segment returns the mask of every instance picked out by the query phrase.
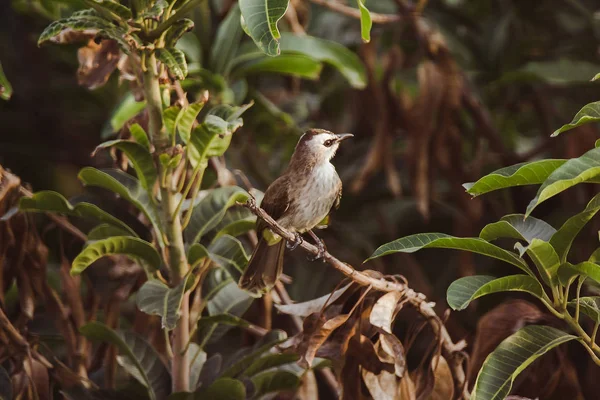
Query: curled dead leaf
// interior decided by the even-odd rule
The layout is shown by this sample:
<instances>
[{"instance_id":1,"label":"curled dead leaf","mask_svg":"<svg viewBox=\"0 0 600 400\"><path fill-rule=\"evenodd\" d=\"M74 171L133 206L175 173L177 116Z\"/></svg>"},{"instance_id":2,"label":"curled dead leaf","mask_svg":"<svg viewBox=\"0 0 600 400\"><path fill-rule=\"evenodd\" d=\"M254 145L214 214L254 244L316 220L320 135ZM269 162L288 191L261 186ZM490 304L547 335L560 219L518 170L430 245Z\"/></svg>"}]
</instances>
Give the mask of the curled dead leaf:
<instances>
[{"instance_id":1,"label":"curled dead leaf","mask_svg":"<svg viewBox=\"0 0 600 400\"><path fill-rule=\"evenodd\" d=\"M388 333L392 333L392 327L393 319L397 310L396 307L403 295L399 292L389 292L378 299L373 308L370 315L370 323L374 326L382 329Z\"/></svg>"},{"instance_id":2,"label":"curled dead leaf","mask_svg":"<svg viewBox=\"0 0 600 400\"><path fill-rule=\"evenodd\" d=\"M93 40L89 40L86 46L79 49L78 54L79 68L77 72L78 84L90 90L93 90L102 86L107 82L111 74L115 70L120 59L120 50L116 41L112 40L103 40L97 43Z\"/></svg>"}]
</instances>

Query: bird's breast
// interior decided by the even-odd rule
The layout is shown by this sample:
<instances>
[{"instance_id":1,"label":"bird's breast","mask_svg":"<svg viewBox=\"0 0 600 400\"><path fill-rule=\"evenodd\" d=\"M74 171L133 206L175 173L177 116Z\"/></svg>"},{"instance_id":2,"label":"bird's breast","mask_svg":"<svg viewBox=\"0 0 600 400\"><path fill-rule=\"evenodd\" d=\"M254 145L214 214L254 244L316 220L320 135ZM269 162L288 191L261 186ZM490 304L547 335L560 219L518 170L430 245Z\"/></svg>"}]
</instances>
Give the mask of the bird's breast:
<instances>
[{"instance_id":1,"label":"bird's breast","mask_svg":"<svg viewBox=\"0 0 600 400\"><path fill-rule=\"evenodd\" d=\"M288 211L280 221L282 225L296 231L303 232L307 231L313 228L327 216L333 205L338 195L341 186L341 182L334 167L330 162L323 165L313 168L310 174L292 183L290 189L290 196L292 200Z\"/></svg>"}]
</instances>

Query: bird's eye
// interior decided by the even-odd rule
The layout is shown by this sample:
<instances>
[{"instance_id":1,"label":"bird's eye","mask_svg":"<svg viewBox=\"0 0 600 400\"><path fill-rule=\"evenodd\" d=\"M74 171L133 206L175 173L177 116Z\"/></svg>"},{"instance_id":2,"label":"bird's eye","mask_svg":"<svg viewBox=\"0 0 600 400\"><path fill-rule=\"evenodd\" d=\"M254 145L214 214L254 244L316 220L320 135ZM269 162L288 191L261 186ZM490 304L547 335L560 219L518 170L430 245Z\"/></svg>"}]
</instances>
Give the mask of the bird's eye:
<instances>
[{"instance_id":1,"label":"bird's eye","mask_svg":"<svg viewBox=\"0 0 600 400\"><path fill-rule=\"evenodd\" d=\"M332 139L328 139L330 140L327 140L324 142L324 146L329 147L334 143L334 140Z\"/></svg>"}]
</instances>

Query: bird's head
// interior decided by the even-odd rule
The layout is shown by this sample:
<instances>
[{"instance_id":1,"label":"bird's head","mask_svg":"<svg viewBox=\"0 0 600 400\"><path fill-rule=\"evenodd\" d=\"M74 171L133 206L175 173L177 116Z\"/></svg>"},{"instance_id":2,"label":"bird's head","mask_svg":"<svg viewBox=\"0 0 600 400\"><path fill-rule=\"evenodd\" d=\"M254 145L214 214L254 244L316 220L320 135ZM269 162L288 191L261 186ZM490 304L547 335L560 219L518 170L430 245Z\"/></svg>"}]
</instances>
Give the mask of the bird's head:
<instances>
[{"instance_id":1,"label":"bird's head","mask_svg":"<svg viewBox=\"0 0 600 400\"><path fill-rule=\"evenodd\" d=\"M349 133L339 134L335 134L329 131L321 129L311 129L304 133L304 134L300 139L296 147L295 154L297 154L303 158L313 158L317 163L322 162L327 162L333 158L341 142L355 135Z\"/></svg>"}]
</instances>

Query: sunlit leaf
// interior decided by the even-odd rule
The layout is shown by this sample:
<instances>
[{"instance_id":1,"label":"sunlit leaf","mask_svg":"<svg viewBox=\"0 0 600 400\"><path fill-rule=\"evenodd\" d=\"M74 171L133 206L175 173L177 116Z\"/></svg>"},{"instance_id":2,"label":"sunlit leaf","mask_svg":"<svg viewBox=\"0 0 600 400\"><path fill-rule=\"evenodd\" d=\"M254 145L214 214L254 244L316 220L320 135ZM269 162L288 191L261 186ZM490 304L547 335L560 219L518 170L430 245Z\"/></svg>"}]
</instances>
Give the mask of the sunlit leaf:
<instances>
[{"instance_id":1,"label":"sunlit leaf","mask_svg":"<svg viewBox=\"0 0 600 400\"><path fill-rule=\"evenodd\" d=\"M94 219L123 229L133 236L137 236L135 232L125 223L93 204L85 202L80 202L73 205L59 193L51 191L41 191L33 194L32 197L24 197L20 199L19 208L22 211L37 212L54 212L77 217Z\"/></svg>"},{"instance_id":2,"label":"sunlit leaf","mask_svg":"<svg viewBox=\"0 0 600 400\"><path fill-rule=\"evenodd\" d=\"M321 62L310 57L300 54L282 54L275 58L269 57L263 57L243 63L237 64L232 73L233 77L241 77L256 73L274 73L294 76L302 78L315 80L319 77L322 67Z\"/></svg>"},{"instance_id":3,"label":"sunlit leaf","mask_svg":"<svg viewBox=\"0 0 600 400\"><path fill-rule=\"evenodd\" d=\"M79 179L87 186L97 186L112 191L131 203L144 213L151 223L157 233L161 233L161 227L157 209L153 201L148 195L147 191L142 187L137 179L119 170L113 169L99 170L90 167L86 167L81 170L79 174ZM156 234L159 245L163 246L163 241L162 234Z\"/></svg>"},{"instance_id":4,"label":"sunlit leaf","mask_svg":"<svg viewBox=\"0 0 600 400\"><path fill-rule=\"evenodd\" d=\"M583 211L568 219L554 235L550 238L550 244L553 246L562 262L566 262L569 251L575 238L581 230L600 210L600 194L595 196L594 196Z\"/></svg>"},{"instance_id":5,"label":"sunlit leaf","mask_svg":"<svg viewBox=\"0 0 600 400\"><path fill-rule=\"evenodd\" d=\"M151 191L157 179L157 173L152 156L144 146L135 142L124 140L114 140L105 142L98 146L96 148L95 152L101 149L115 147L124 152L133 165L139 181L144 188Z\"/></svg>"},{"instance_id":6,"label":"sunlit leaf","mask_svg":"<svg viewBox=\"0 0 600 400\"><path fill-rule=\"evenodd\" d=\"M461 278L453 282L449 287L447 291L447 301L450 307L455 310L464 310L473 300L486 295L496 293L513 291L526 292L540 299L546 299L546 296L540 283L533 277L526 275L514 275L498 278L490 276L469 276Z\"/></svg>"},{"instance_id":7,"label":"sunlit leaf","mask_svg":"<svg viewBox=\"0 0 600 400\"><path fill-rule=\"evenodd\" d=\"M502 217L500 221L486 225L482 230L479 237L487 241L492 241L501 238L510 238L527 241L529 243L536 238L545 241L549 241L552 236L557 231L553 227L544 221L533 217L525 218L524 214L512 214Z\"/></svg>"},{"instance_id":8,"label":"sunlit leaf","mask_svg":"<svg viewBox=\"0 0 600 400\"><path fill-rule=\"evenodd\" d=\"M360 11L361 36L363 41L368 43L370 40L370 33L372 25L372 22L369 10L364 6L364 0L357 0L357 4Z\"/></svg>"},{"instance_id":9,"label":"sunlit leaf","mask_svg":"<svg viewBox=\"0 0 600 400\"><path fill-rule=\"evenodd\" d=\"M224 216L227 210L238 202L245 202L249 197L248 193L239 187L231 186L211 190L193 209L190 222L184 233L185 238L188 243L197 243L203 235L215 228Z\"/></svg>"},{"instance_id":10,"label":"sunlit leaf","mask_svg":"<svg viewBox=\"0 0 600 400\"><path fill-rule=\"evenodd\" d=\"M275 56L280 54L279 41L281 35L277 26L278 21L284 16L288 6L289 0L240 0L239 4L243 21L244 30L254 41L259 48L269 56Z\"/></svg>"},{"instance_id":11,"label":"sunlit leaf","mask_svg":"<svg viewBox=\"0 0 600 400\"><path fill-rule=\"evenodd\" d=\"M585 278L589 278L598 283L600 283L600 266L594 262L585 261L577 264L565 263L560 266L558 272L559 281L564 285L567 285L574 277L581 276Z\"/></svg>"},{"instance_id":12,"label":"sunlit leaf","mask_svg":"<svg viewBox=\"0 0 600 400\"><path fill-rule=\"evenodd\" d=\"M600 148L595 148L576 158L570 159L565 163L553 171L543 183L539 189L535 198L529 204L525 215L529 215L539 204L565 190L580 183L585 182L600 175Z\"/></svg>"},{"instance_id":13,"label":"sunlit leaf","mask_svg":"<svg viewBox=\"0 0 600 400\"><path fill-rule=\"evenodd\" d=\"M522 163L499 169L481 178L475 182L462 184L469 194L476 196L499 189L510 187L537 184L541 184L549 177L551 173L564 164L567 160L559 160L547 159L545 160L535 161L527 163Z\"/></svg>"},{"instance_id":14,"label":"sunlit leaf","mask_svg":"<svg viewBox=\"0 0 600 400\"><path fill-rule=\"evenodd\" d=\"M600 101L586 104L574 117L572 121L568 124L564 125L552 134L553 137L558 135L564 132L585 124L590 123L596 122L600 122Z\"/></svg>"},{"instance_id":15,"label":"sunlit leaf","mask_svg":"<svg viewBox=\"0 0 600 400\"><path fill-rule=\"evenodd\" d=\"M150 151L151 145L147 134L145 130L138 124L134 122L129 128L132 138L139 144L143 146L146 150Z\"/></svg>"},{"instance_id":16,"label":"sunlit leaf","mask_svg":"<svg viewBox=\"0 0 600 400\"><path fill-rule=\"evenodd\" d=\"M591 318L596 323L600 321L600 297L596 296L591 297L583 297L579 298L579 307L581 312ZM568 306L575 308L577 304L577 299L568 302Z\"/></svg>"},{"instance_id":17,"label":"sunlit leaf","mask_svg":"<svg viewBox=\"0 0 600 400\"><path fill-rule=\"evenodd\" d=\"M182 110L180 115L178 119L178 122L175 126L179 135L182 139L184 143L188 143L191 133L192 128L197 116L204 106L204 102L197 102L189 105L189 106Z\"/></svg>"},{"instance_id":18,"label":"sunlit leaf","mask_svg":"<svg viewBox=\"0 0 600 400\"><path fill-rule=\"evenodd\" d=\"M12 95L13 90L11 85L5 75L1 63L0 66L0 99L7 100L9 100Z\"/></svg>"},{"instance_id":19,"label":"sunlit leaf","mask_svg":"<svg viewBox=\"0 0 600 400\"><path fill-rule=\"evenodd\" d=\"M558 281L558 270L561 263L557 254L552 245L539 239L533 239L531 243L526 249L527 253L535 264L541 276L545 283L551 286L556 284Z\"/></svg>"},{"instance_id":20,"label":"sunlit leaf","mask_svg":"<svg viewBox=\"0 0 600 400\"><path fill-rule=\"evenodd\" d=\"M167 67L170 72L176 79L181 80L185 79L188 73L187 61L186 61L184 53L180 50L176 48L162 48L156 50L156 54L158 59Z\"/></svg>"},{"instance_id":21,"label":"sunlit leaf","mask_svg":"<svg viewBox=\"0 0 600 400\"><path fill-rule=\"evenodd\" d=\"M166 108L163 112L163 121L165 129L170 138L174 137L177 130L177 126L181 117L183 114L184 109L176 105Z\"/></svg>"},{"instance_id":22,"label":"sunlit leaf","mask_svg":"<svg viewBox=\"0 0 600 400\"><path fill-rule=\"evenodd\" d=\"M551 327L531 325L523 328L503 341L486 359L478 375L471 399L476 400L502 400L508 395L515 379L523 370L539 357L559 345L572 340L577 340L577 337Z\"/></svg>"},{"instance_id":23,"label":"sunlit leaf","mask_svg":"<svg viewBox=\"0 0 600 400\"><path fill-rule=\"evenodd\" d=\"M159 280L150 280L144 283L137 293L136 300L137 305L140 310L148 314L161 316L161 324L163 329L170 330L175 328L180 316L180 309L187 282L187 277L175 287L171 288Z\"/></svg>"},{"instance_id":24,"label":"sunlit leaf","mask_svg":"<svg viewBox=\"0 0 600 400\"><path fill-rule=\"evenodd\" d=\"M488 242L479 238L460 238L440 233L423 233L409 236L387 243L379 247L366 261L383 256L399 252L406 253L412 253L425 248L441 248L465 250L484 255L504 261L513 265L524 271L529 275L533 276L533 274L525 262L514 254Z\"/></svg>"},{"instance_id":25,"label":"sunlit leaf","mask_svg":"<svg viewBox=\"0 0 600 400\"><path fill-rule=\"evenodd\" d=\"M161 257L154 247L149 243L141 239L129 236L117 236L93 242L83 249L81 253L74 259L72 264L71 275L77 275L81 273L90 265L94 262L103 257L111 255L124 255L130 257L135 260L140 259L144 260L148 265L154 269L158 269L161 262Z\"/></svg>"},{"instance_id":26,"label":"sunlit leaf","mask_svg":"<svg viewBox=\"0 0 600 400\"><path fill-rule=\"evenodd\" d=\"M231 143L232 135L235 131L243 125L243 121L240 118L233 121L227 121L215 115L208 114L202 123L197 126L192 132L190 139L191 146L188 146L188 153L191 163L194 165L207 162L207 158L223 155Z\"/></svg>"},{"instance_id":27,"label":"sunlit leaf","mask_svg":"<svg viewBox=\"0 0 600 400\"><path fill-rule=\"evenodd\" d=\"M171 389L170 386L170 375L167 369L154 349L145 340L130 332L120 331L115 331L100 322L90 322L80 328L80 332L87 338L93 341L113 344L119 351L123 355L119 357L119 363L135 378L143 385L147 388L150 399L155 400L166 398Z\"/></svg>"}]
</instances>

